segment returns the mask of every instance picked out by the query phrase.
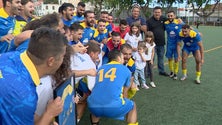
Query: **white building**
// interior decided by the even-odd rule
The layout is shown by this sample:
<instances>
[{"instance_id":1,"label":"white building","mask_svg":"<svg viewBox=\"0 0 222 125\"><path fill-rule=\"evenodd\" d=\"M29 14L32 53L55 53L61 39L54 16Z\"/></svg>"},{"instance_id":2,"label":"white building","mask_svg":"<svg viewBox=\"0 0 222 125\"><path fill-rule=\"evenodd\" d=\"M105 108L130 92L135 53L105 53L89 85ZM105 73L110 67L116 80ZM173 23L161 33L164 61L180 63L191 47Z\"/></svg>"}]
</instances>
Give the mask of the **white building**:
<instances>
[{"instance_id":1,"label":"white building","mask_svg":"<svg viewBox=\"0 0 222 125\"><path fill-rule=\"evenodd\" d=\"M58 9L61 4L66 3L71 3L76 7L78 3L80 0L58 0L58 3L60 4L44 4L44 2L38 0L34 0L35 4L36 15L39 16L43 16L43 15L55 12L58 12ZM87 4L86 6L88 6Z\"/></svg>"}]
</instances>

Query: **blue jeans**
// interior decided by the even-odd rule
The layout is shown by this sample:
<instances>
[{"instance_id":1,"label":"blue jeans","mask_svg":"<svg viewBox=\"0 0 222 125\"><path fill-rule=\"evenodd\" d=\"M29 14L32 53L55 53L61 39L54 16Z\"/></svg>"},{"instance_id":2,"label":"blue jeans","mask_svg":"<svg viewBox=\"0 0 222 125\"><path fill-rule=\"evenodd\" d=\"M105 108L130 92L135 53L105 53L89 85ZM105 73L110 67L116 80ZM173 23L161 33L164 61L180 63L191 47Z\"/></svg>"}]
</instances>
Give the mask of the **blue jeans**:
<instances>
[{"instance_id":1,"label":"blue jeans","mask_svg":"<svg viewBox=\"0 0 222 125\"><path fill-rule=\"evenodd\" d=\"M139 78L140 76L142 84L142 85L147 83L146 82L146 81L144 73L144 69L136 69L134 73L134 82L137 86L140 85L138 77Z\"/></svg>"},{"instance_id":2,"label":"blue jeans","mask_svg":"<svg viewBox=\"0 0 222 125\"><path fill-rule=\"evenodd\" d=\"M164 46L156 46L155 49L155 51L157 55L157 61L159 73L161 73L165 72L164 67L164 58L165 50Z\"/></svg>"}]
</instances>

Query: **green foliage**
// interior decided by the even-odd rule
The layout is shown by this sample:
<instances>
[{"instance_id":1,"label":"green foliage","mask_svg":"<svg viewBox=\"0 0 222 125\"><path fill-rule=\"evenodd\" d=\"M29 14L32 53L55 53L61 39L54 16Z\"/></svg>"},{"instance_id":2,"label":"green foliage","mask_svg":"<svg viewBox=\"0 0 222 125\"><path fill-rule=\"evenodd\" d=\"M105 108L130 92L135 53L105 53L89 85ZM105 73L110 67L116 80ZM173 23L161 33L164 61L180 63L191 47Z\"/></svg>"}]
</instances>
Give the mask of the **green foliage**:
<instances>
[{"instance_id":1,"label":"green foliage","mask_svg":"<svg viewBox=\"0 0 222 125\"><path fill-rule=\"evenodd\" d=\"M44 0L44 4L58 4L58 0Z\"/></svg>"}]
</instances>

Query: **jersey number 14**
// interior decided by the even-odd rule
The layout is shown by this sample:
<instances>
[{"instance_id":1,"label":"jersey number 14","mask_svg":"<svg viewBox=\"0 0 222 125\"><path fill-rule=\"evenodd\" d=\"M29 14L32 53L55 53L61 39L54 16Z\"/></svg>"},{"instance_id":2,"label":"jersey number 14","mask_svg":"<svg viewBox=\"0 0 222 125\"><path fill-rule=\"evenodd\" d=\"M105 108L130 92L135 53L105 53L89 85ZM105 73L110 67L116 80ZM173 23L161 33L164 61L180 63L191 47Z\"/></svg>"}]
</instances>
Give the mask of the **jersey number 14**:
<instances>
[{"instance_id":1,"label":"jersey number 14","mask_svg":"<svg viewBox=\"0 0 222 125\"><path fill-rule=\"evenodd\" d=\"M116 68L112 68L108 70L108 71L104 73L104 69L102 69L98 72L99 74L99 82L102 82L104 78L110 79L110 81L114 81L114 80L116 77Z\"/></svg>"}]
</instances>

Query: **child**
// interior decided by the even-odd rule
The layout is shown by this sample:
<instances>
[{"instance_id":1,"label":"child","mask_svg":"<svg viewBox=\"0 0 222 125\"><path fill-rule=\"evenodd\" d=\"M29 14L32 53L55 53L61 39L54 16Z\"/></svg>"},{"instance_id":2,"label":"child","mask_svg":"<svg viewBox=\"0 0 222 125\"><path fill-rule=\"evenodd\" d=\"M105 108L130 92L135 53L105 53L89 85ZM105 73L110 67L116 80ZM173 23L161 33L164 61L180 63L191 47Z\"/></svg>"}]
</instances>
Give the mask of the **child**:
<instances>
[{"instance_id":1,"label":"child","mask_svg":"<svg viewBox=\"0 0 222 125\"><path fill-rule=\"evenodd\" d=\"M154 42L154 36L153 32L149 31L145 33L145 41L144 39L147 49L148 49L147 52L148 58L147 56L147 61L146 70L149 75L150 79L150 84L154 89L156 86L153 81L153 74L152 70L154 57L155 51L154 47L156 46Z\"/></svg>"},{"instance_id":2,"label":"child","mask_svg":"<svg viewBox=\"0 0 222 125\"><path fill-rule=\"evenodd\" d=\"M130 27L130 31L128 32L124 38L124 39L126 42L127 43L131 45L133 49L133 56L134 54L137 50L138 42L141 41L142 41L142 36L140 32L140 24L137 23L133 23Z\"/></svg>"},{"instance_id":3,"label":"child","mask_svg":"<svg viewBox=\"0 0 222 125\"><path fill-rule=\"evenodd\" d=\"M145 76L144 73L144 69L146 65L147 55L145 53L146 49L146 45L145 42L139 42L138 47L138 51L134 53L134 56L133 57L135 60L136 69L134 75L134 81L137 86L141 85L140 84L138 78L139 75L140 77L142 82L142 86L141 87L145 89L149 89L149 88L146 84Z\"/></svg>"}]
</instances>

